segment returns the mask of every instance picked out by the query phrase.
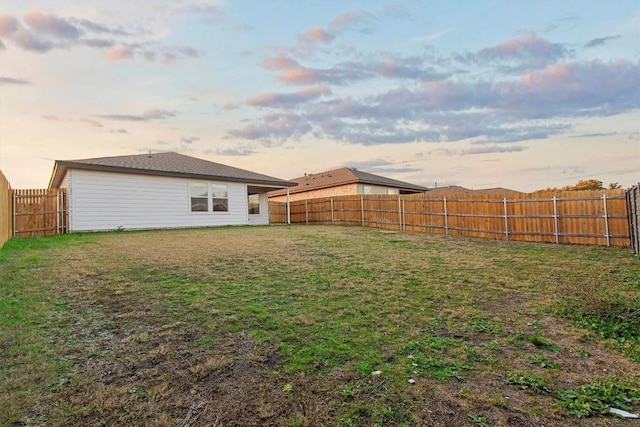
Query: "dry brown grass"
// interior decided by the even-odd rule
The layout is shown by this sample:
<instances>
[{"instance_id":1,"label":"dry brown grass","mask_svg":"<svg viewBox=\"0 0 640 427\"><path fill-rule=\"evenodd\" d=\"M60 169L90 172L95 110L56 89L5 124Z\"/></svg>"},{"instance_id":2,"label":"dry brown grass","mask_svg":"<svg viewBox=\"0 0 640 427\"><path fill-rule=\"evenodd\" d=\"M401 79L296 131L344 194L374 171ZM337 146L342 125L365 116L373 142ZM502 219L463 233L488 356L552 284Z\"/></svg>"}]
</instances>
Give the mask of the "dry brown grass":
<instances>
[{"instance_id":1,"label":"dry brown grass","mask_svg":"<svg viewBox=\"0 0 640 427\"><path fill-rule=\"evenodd\" d=\"M307 426L390 425L471 426L483 419L493 426L628 426L628 422L604 416L581 420L567 414L552 395L530 393L506 382L508 370L540 374L554 389L566 389L600 377L639 382L640 366L610 340L603 339L558 314L563 302L584 302L587 294L595 304L615 293L637 302L640 296L633 277L640 277L640 267L625 249L486 241L409 233L392 233L366 228L300 226L183 230L67 236L2 250L0 279L6 283L2 298L22 310L6 314L7 327L1 336L3 389L0 395L1 425L83 425L226 426L271 425ZM408 354L463 366L458 380L429 368L412 375ZM541 349L531 342L535 334L557 347L558 351ZM532 354L553 362L553 368L542 368L529 362ZM381 376L369 375L379 368Z\"/></svg>"}]
</instances>

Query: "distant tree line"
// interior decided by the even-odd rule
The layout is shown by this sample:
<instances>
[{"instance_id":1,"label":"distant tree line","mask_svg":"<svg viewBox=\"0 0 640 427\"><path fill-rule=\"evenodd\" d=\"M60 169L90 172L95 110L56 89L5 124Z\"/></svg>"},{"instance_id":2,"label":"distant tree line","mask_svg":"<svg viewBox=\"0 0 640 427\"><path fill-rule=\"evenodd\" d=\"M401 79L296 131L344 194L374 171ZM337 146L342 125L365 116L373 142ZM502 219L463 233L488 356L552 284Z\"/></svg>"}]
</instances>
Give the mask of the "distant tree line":
<instances>
[{"instance_id":1,"label":"distant tree line","mask_svg":"<svg viewBox=\"0 0 640 427\"><path fill-rule=\"evenodd\" d=\"M580 180L577 184L573 185L566 186L561 188L548 188L541 191L571 191L594 190L602 190L606 188L603 185L602 181L595 179L589 179L587 180ZM619 189L623 187L617 182L609 183L607 189Z\"/></svg>"}]
</instances>

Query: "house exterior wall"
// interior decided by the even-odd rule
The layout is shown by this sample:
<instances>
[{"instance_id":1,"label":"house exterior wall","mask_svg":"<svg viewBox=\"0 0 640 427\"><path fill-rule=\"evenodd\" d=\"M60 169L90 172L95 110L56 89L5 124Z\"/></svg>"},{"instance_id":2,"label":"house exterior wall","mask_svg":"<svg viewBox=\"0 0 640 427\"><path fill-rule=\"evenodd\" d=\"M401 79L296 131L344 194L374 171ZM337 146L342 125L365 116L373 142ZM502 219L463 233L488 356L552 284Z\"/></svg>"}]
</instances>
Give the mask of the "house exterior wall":
<instances>
[{"instance_id":1,"label":"house exterior wall","mask_svg":"<svg viewBox=\"0 0 640 427\"><path fill-rule=\"evenodd\" d=\"M331 197L336 196L353 195L358 194L358 184L354 183L332 187L303 192L293 193L290 194L289 200L293 202L294 201L315 198ZM268 201L277 202L287 202L286 194L281 196L270 197Z\"/></svg>"},{"instance_id":2,"label":"house exterior wall","mask_svg":"<svg viewBox=\"0 0 640 427\"><path fill-rule=\"evenodd\" d=\"M259 194L259 208L260 214L248 214L248 224L253 225L269 225L269 219L268 200L267 193Z\"/></svg>"},{"instance_id":3,"label":"house exterior wall","mask_svg":"<svg viewBox=\"0 0 640 427\"><path fill-rule=\"evenodd\" d=\"M248 215L247 185L242 183L219 182L228 185L228 212L190 212L189 184L192 180L184 178L153 176L72 169L68 171L64 180L68 189L69 231L86 231L111 230L120 228L133 229L192 227L226 225L263 224L268 222L268 207L265 194L260 200L260 215ZM199 180L196 182L216 182Z\"/></svg>"},{"instance_id":4,"label":"house exterior wall","mask_svg":"<svg viewBox=\"0 0 640 427\"><path fill-rule=\"evenodd\" d=\"M399 194L399 189L391 187L371 185L358 183L354 183L332 187L290 194L289 200L292 202L294 201L315 198L331 197L349 195L372 194ZM268 201L277 202L286 202L286 195L270 197Z\"/></svg>"}]
</instances>

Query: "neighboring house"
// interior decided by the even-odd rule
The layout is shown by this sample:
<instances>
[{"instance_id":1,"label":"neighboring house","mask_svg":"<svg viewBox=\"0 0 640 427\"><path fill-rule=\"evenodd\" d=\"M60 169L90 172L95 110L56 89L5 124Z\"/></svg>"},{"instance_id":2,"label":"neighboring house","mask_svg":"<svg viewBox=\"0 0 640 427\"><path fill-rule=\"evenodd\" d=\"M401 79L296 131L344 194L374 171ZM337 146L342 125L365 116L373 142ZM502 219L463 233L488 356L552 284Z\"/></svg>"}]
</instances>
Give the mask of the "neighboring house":
<instances>
[{"instance_id":1,"label":"neighboring house","mask_svg":"<svg viewBox=\"0 0 640 427\"><path fill-rule=\"evenodd\" d=\"M428 193L430 195L436 195L443 194L441 195L458 194L480 194L491 195L514 194L522 194L521 192L504 188L499 187L483 189L479 189L475 190L466 188L459 186L448 186L446 187L439 187L430 189Z\"/></svg>"},{"instance_id":2,"label":"neighboring house","mask_svg":"<svg viewBox=\"0 0 640 427\"><path fill-rule=\"evenodd\" d=\"M310 174L290 180L298 185L289 189L289 201L293 201L314 198L348 195L379 194L409 194L426 192L428 188L392 179L350 168L342 168L315 174ZM269 201L282 202L287 201L287 190L277 190L269 193Z\"/></svg>"},{"instance_id":3,"label":"neighboring house","mask_svg":"<svg viewBox=\"0 0 640 427\"><path fill-rule=\"evenodd\" d=\"M68 231L87 231L123 229L142 229L254 224L259 225L269 224L267 192L296 185L288 181L176 153L171 152L65 161L56 160L48 188L67 188Z\"/></svg>"}]
</instances>

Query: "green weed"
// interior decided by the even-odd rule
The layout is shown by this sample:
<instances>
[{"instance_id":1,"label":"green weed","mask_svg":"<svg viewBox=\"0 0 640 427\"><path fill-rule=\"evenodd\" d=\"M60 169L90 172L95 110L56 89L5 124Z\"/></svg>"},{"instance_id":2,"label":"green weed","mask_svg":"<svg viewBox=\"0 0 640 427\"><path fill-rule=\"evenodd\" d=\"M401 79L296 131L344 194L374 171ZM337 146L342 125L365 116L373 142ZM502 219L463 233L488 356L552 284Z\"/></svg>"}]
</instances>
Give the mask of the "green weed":
<instances>
[{"instance_id":1,"label":"green weed","mask_svg":"<svg viewBox=\"0 0 640 427\"><path fill-rule=\"evenodd\" d=\"M608 414L611 407L626 410L631 410L634 403L640 401L640 389L621 382L615 379L608 380L600 380L562 391L557 394L561 406L572 415L581 418L600 414L604 415Z\"/></svg>"},{"instance_id":2,"label":"green weed","mask_svg":"<svg viewBox=\"0 0 640 427\"><path fill-rule=\"evenodd\" d=\"M531 343L535 345L537 347L546 350L554 352L559 352L561 351L559 347L554 343L545 340L545 339L538 335L535 335L531 337Z\"/></svg>"},{"instance_id":3,"label":"green weed","mask_svg":"<svg viewBox=\"0 0 640 427\"><path fill-rule=\"evenodd\" d=\"M508 375L507 380L509 384L516 385L520 387L521 389L530 391L534 393L539 394L544 392L551 393L553 390L546 382L542 377L536 374L517 372L509 372Z\"/></svg>"},{"instance_id":4,"label":"green weed","mask_svg":"<svg viewBox=\"0 0 640 427\"><path fill-rule=\"evenodd\" d=\"M527 356L530 364L533 364L538 366L542 368L548 368L552 369L557 367L557 364L551 360L542 355L532 354L528 354Z\"/></svg>"}]
</instances>

